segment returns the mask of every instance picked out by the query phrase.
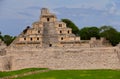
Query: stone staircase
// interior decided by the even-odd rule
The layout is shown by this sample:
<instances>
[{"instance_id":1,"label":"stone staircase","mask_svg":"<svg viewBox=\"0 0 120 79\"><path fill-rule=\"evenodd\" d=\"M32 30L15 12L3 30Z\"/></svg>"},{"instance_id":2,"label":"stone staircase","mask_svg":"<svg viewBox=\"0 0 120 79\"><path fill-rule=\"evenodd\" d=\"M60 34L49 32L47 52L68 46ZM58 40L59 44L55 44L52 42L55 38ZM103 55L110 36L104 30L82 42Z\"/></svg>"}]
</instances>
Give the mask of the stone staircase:
<instances>
[{"instance_id":1,"label":"stone staircase","mask_svg":"<svg viewBox=\"0 0 120 79\"><path fill-rule=\"evenodd\" d=\"M50 47L55 46L58 42L58 36L56 30L54 26L54 23L44 23L43 30L43 47Z\"/></svg>"}]
</instances>

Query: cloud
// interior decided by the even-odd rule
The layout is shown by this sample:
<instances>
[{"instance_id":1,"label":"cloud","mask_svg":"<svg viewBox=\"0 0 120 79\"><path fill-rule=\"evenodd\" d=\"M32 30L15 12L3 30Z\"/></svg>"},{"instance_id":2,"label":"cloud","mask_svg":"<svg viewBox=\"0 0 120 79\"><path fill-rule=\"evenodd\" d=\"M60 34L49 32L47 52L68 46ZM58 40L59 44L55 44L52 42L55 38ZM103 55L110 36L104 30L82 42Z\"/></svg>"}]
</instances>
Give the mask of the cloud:
<instances>
[{"instance_id":1,"label":"cloud","mask_svg":"<svg viewBox=\"0 0 120 79\"><path fill-rule=\"evenodd\" d=\"M43 7L38 6L32 6L25 9L36 10L41 10L39 9Z\"/></svg>"},{"instance_id":2,"label":"cloud","mask_svg":"<svg viewBox=\"0 0 120 79\"><path fill-rule=\"evenodd\" d=\"M108 13L112 14L116 14L117 10L117 8L115 2L109 2L106 6L106 11L107 9Z\"/></svg>"},{"instance_id":3,"label":"cloud","mask_svg":"<svg viewBox=\"0 0 120 79\"><path fill-rule=\"evenodd\" d=\"M18 12L16 13L24 17L33 17L33 15L29 13L25 12Z\"/></svg>"},{"instance_id":4,"label":"cloud","mask_svg":"<svg viewBox=\"0 0 120 79\"><path fill-rule=\"evenodd\" d=\"M16 34L16 35L20 33L20 31L28 25L30 25L35 21L39 19L40 13L40 9L44 7L49 8L52 12L57 14L57 16L59 19L64 18L68 18L70 19L81 28L85 26L94 26L109 25L107 24L112 25L119 29L118 27L120 24L119 25L120 17L120 0L0 0L0 29L3 29L4 33L6 34L6 33L14 35ZM16 27L17 28L21 29L18 31L16 31ZM11 30L6 30L9 29Z\"/></svg>"},{"instance_id":5,"label":"cloud","mask_svg":"<svg viewBox=\"0 0 120 79\"><path fill-rule=\"evenodd\" d=\"M100 10L92 8L69 8L61 7L63 8L58 8L54 9L55 11L59 13L59 15L58 13L59 18L68 18L75 22L77 25L78 26L81 28L85 26L97 26L108 25L119 26L118 21L120 21L120 16L115 14L111 14L106 10ZM120 31L120 28L118 28L119 29ZM106 13L108 14L105 14Z\"/></svg>"}]
</instances>

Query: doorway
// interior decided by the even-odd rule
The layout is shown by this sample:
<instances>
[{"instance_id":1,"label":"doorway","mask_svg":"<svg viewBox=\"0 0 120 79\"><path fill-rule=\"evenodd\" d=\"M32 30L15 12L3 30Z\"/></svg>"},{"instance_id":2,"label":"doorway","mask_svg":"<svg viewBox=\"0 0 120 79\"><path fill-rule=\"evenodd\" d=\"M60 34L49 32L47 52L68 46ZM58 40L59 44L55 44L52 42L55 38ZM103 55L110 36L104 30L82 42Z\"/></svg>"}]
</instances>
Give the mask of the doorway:
<instances>
[{"instance_id":1,"label":"doorway","mask_svg":"<svg viewBox=\"0 0 120 79\"><path fill-rule=\"evenodd\" d=\"M52 47L52 44L49 44L49 47Z\"/></svg>"},{"instance_id":2,"label":"doorway","mask_svg":"<svg viewBox=\"0 0 120 79\"><path fill-rule=\"evenodd\" d=\"M50 20L50 18L47 18L47 22L51 21Z\"/></svg>"}]
</instances>

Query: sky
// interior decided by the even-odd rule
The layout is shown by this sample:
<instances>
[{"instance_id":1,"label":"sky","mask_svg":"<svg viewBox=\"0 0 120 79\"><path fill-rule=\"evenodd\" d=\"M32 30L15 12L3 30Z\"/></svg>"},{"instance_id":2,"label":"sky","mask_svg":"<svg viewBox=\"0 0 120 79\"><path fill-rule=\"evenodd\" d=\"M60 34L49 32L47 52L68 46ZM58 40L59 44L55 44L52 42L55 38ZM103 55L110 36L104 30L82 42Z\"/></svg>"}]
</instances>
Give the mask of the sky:
<instances>
[{"instance_id":1,"label":"sky","mask_svg":"<svg viewBox=\"0 0 120 79\"><path fill-rule=\"evenodd\" d=\"M40 14L41 7L42 8L49 8L51 12L56 14L58 19L62 19L66 18L72 20L80 29L87 26L95 26L99 27L105 25L110 25L117 29L119 32L120 30L120 0L0 0L0 30L4 35L7 34L15 36L19 35L27 26L31 26L32 28L32 23L39 20Z\"/></svg>"}]
</instances>

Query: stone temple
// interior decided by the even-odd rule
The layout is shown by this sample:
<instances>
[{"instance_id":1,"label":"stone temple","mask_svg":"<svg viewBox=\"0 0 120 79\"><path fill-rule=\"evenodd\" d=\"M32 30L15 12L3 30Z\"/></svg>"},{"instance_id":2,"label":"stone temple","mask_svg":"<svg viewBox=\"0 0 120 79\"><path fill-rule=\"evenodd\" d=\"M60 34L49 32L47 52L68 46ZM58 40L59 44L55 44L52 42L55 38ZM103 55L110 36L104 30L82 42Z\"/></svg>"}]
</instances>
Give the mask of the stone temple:
<instances>
[{"instance_id":1,"label":"stone temple","mask_svg":"<svg viewBox=\"0 0 120 79\"><path fill-rule=\"evenodd\" d=\"M11 70L16 70L26 68L31 68L35 67L40 68L61 69L120 69L120 45L116 46L117 47L112 47L108 41L104 38L100 38L98 41L95 37L91 38L91 40L81 40L80 37L78 37L72 33L72 29L67 27L65 23L57 20L57 18L55 14L48 12L50 11L46 8L42 8L41 11L41 13L40 20L32 24L32 27L28 26L23 31L13 42L10 46L0 49L0 71Z\"/></svg>"},{"instance_id":2,"label":"stone temple","mask_svg":"<svg viewBox=\"0 0 120 79\"><path fill-rule=\"evenodd\" d=\"M106 40L103 38L99 39L101 40L96 40L96 38L90 38L92 39L88 41L80 40L80 37L75 36L72 32L72 29L67 27L65 23L60 21L57 21L57 18L55 14L50 13L48 9L46 8L42 8L41 13L40 20L36 22L35 21L32 25L32 29L30 26L25 27L27 28L23 30L23 31L13 43L13 45L18 47L19 46L32 46L34 45L36 47L73 47L77 46L77 47L86 45L86 46L90 47L88 46L103 46L110 45L107 40Z\"/></svg>"},{"instance_id":3,"label":"stone temple","mask_svg":"<svg viewBox=\"0 0 120 79\"><path fill-rule=\"evenodd\" d=\"M29 26L20 34L18 38L14 43L16 45L23 46L27 45L29 46L34 45L38 47L57 47L72 46L76 46L78 45L79 47L80 43L80 37L76 37L72 32L72 29L65 26L67 25L63 22L59 21L57 21L57 17L54 14L50 13L48 9L47 8L43 8L41 11L41 13L40 20L38 22L34 22L31 29Z\"/></svg>"}]
</instances>

